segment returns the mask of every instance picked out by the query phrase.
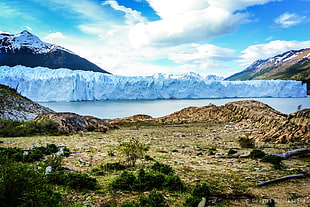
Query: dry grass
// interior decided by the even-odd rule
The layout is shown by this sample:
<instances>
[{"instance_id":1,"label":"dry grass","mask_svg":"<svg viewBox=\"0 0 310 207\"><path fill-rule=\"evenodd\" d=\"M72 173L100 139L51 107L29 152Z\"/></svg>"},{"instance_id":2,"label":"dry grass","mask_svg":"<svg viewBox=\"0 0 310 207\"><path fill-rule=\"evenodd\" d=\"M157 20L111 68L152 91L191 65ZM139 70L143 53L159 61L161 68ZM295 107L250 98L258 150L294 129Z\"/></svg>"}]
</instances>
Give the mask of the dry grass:
<instances>
[{"instance_id":1,"label":"dry grass","mask_svg":"<svg viewBox=\"0 0 310 207\"><path fill-rule=\"evenodd\" d=\"M58 145L65 145L74 153L69 157L65 159L63 165L79 172L90 172L92 168L96 167L103 163L119 161L121 159L116 152L120 142L135 138L150 147L147 154L156 160L172 166L177 174L190 186L203 181L209 182L212 186L213 193L220 195L230 195L253 194L257 198L253 199L240 198L222 202L216 205L229 206L266 206L266 202L270 199L274 199L277 206L310 206L310 178L286 181L281 183L263 187L255 187L259 182L291 174L310 171L309 159L300 159L294 158L284 161L285 168L280 170L274 169L270 164L247 158L231 159L218 159L212 158L212 152L216 154L227 154L228 150L233 148L240 152L250 151L252 149L241 149L237 141L240 136L253 133L255 129L237 127L228 127L223 124L197 123L197 124L158 126L143 126L136 130L132 130L128 127L123 127L118 130L112 130L107 133L87 133L64 136L5 138L1 138L3 147L20 147L26 149L35 145L39 146L51 143ZM100 192L79 194L73 196L80 202L87 202L86 198L90 196L92 200L97 206L111 200L117 203L126 199L135 199L137 194L113 194L106 190L107 182L116 176L114 172L103 176L96 176L103 188ZM281 153L294 148L289 145L270 143L259 143L255 144L266 152ZM185 194L179 195L168 194L169 206L181 206L185 198ZM141 160L138 165L146 165L149 161ZM112 151L117 156L109 156Z\"/></svg>"}]
</instances>

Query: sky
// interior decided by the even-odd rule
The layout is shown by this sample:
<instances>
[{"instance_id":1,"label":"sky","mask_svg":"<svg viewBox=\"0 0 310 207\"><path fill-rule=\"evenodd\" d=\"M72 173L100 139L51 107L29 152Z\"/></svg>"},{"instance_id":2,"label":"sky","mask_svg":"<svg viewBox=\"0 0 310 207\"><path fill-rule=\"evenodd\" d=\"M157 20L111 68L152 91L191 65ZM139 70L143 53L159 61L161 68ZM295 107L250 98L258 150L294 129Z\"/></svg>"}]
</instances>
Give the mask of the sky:
<instances>
[{"instance_id":1,"label":"sky","mask_svg":"<svg viewBox=\"0 0 310 207\"><path fill-rule=\"evenodd\" d=\"M211 74L227 77L244 69L258 59L265 59L287 51L305 48L310 48L310 0L73 0L0 0L0 32L6 32L16 34L26 30L34 34L44 41L62 46L85 58L115 75L136 76L145 76L158 73L173 74L180 74L192 72L204 75Z\"/></svg>"}]
</instances>

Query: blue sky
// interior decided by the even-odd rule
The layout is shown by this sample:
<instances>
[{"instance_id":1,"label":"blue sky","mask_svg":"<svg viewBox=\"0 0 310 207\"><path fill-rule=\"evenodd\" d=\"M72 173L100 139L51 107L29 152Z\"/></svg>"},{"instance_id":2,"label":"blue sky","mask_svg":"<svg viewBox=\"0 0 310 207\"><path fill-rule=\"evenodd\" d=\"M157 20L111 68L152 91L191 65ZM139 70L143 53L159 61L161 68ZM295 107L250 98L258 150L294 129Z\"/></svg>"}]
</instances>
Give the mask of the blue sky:
<instances>
[{"instance_id":1,"label":"blue sky","mask_svg":"<svg viewBox=\"0 0 310 207\"><path fill-rule=\"evenodd\" d=\"M264 59L292 49L310 48L310 0L186 0L78 0L74 1L68 0L0 0L0 31L15 34L27 30L38 36L44 41L60 45L93 62L111 73L121 75L150 75L157 73L179 74L189 72L195 72L201 74L212 74L228 76L242 70L257 59Z\"/></svg>"}]
</instances>

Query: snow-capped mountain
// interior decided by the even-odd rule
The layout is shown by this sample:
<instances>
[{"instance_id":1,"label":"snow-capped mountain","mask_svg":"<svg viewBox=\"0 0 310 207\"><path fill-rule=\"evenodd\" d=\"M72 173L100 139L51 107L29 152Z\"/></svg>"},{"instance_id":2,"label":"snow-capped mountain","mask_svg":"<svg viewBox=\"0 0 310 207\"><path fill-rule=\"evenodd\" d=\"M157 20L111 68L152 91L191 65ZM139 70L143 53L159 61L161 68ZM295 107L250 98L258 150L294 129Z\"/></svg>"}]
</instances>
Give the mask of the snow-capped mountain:
<instances>
[{"instance_id":1,"label":"snow-capped mountain","mask_svg":"<svg viewBox=\"0 0 310 207\"><path fill-rule=\"evenodd\" d=\"M306 49L298 50L292 50L276 56L269 58L265 60L258 60L244 70L229 77L225 80L257 80L262 79L268 80L272 79L295 80L310 80L310 48Z\"/></svg>"},{"instance_id":2,"label":"snow-capped mountain","mask_svg":"<svg viewBox=\"0 0 310 207\"><path fill-rule=\"evenodd\" d=\"M36 67L38 66L47 67L51 69L66 68L74 70L80 70L109 73L94 64L83 58L75 54L71 51L60 46L53 44L47 43L42 41L36 36L26 30L18 34L12 35L14 34L0 33L0 66L6 65L11 66L21 65L29 67Z\"/></svg>"},{"instance_id":3,"label":"snow-capped mountain","mask_svg":"<svg viewBox=\"0 0 310 207\"><path fill-rule=\"evenodd\" d=\"M142 99L181 99L204 98L227 98L250 97L306 97L306 87L301 81L283 80L266 80L244 81L230 81L208 80L206 78L194 73L189 73L182 75L168 75L158 74L151 76L137 76L133 77L113 75L95 72L63 69L53 70L41 67L32 68L21 66L10 67L6 66L0 66L0 84L4 84L16 89L21 94L35 101L71 101L94 100Z\"/></svg>"}]
</instances>

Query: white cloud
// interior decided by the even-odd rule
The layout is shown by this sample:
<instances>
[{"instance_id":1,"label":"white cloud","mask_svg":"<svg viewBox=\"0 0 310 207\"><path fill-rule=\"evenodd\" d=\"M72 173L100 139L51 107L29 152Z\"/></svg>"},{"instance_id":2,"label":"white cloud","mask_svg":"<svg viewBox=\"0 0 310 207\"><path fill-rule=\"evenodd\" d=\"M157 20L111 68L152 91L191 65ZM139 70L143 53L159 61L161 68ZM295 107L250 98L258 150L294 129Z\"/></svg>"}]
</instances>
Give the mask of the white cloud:
<instances>
[{"instance_id":1,"label":"white cloud","mask_svg":"<svg viewBox=\"0 0 310 207\"><path fill-rule=\"evenodd\" d=\"M203 64L208 61L229 61L237 59L234 55L234 50L226 48L222 48L214 45L208 44L198 45L200 44L191 44L186 48L180 51L181 50L179 50L174 53L170 53L169 55L169 59L170 59L177 63L186 64L194 63L195 64Z\"/></svg>"},{"instance_id":2,"label":"white cloud","mask_svg":"<svg viewBox=\"0 0 310 207\"><path fill-rule=\"evenodd\" d=\"M242 51L243 55L240 56L242 59L239 61L242 62L246 65L252 64L255 61L259 59L266 59L270 57L272 57L290 50L295 50L307 48L310 48L310 41L286 41L277 40L264 44L262 44L252 45Z\"/></svg>"},{"instance_id":3,"label":"white cloud","mask_svg":"<svg viewBox=\"0 0 310 207\"><path fill-rule=\"evenodd\" d=\"M124 12L125 13L126 23L126 24L131 25L137 23L144 22L148 21L141 15L141 13L137 11L130 8L128 8L124 6L119 5L117 1L114 0L104 1L103 5L110 5L113 9Z\"/></svg>"},{"instance_id":4,"label":"white cloud","mask_svg":"<svg viewBox=\"0 0 310 207\"><path fill-rule=\"evenodd\" d=\"M209 7L202 10L192 10L179 15L174 16L164 19L158 21L150 22L147 24L138 24L133 27L129 34L129 39L134 47L141 47L149 45L156 46L168 46L188 43L204 41L210 38L225 34L235 29L238 24L244 17L244 15L238 14L232 14L225 10L217 7Z\"/></svg>"},{"instance_id":5,"label":"white cloud","mask_svg":"<svg viewBox=\"0 0 310 207\"><path fill-rule=\"evenodd\" d=\"M56 33L51 33L44 37L43 39L49 41L54 41L58 39L59 40L67 39L65 38L67 37L60 32L54 32Z\"/></svg>"},{"instance_id":6,"label":"white cloud","mask_svg":"<svg viewBox=\"0 0 310 207\"><path fill-rule=\"evenodd\" d=\"M241 24L245 22L248 15L240 10L244 9L249 6L266 3L272 1L278 1L276 0L205 0L193 0L189 1L169 0L147 0L151 6L161 18L160 20L146 23L141 23L134 26L129 33L129 38L133 46L137 48L147 46L167 46L197 42L202 42L214 37L220 36L232 32Z\"/></svg>"},{"instance_id":7,"label":"white cloud","mask_svg":"<svg viewBox=\"0 0 310 207\"><path fill-rule=\"evenodd\" d=\"M275 21L276 25L278 25L283 28L287 28L298 24L302 22L302 21L306 19L306 17L304 16L300 16L296 14L287 12L278 17Z\"/></svg>"}]
</instances>

